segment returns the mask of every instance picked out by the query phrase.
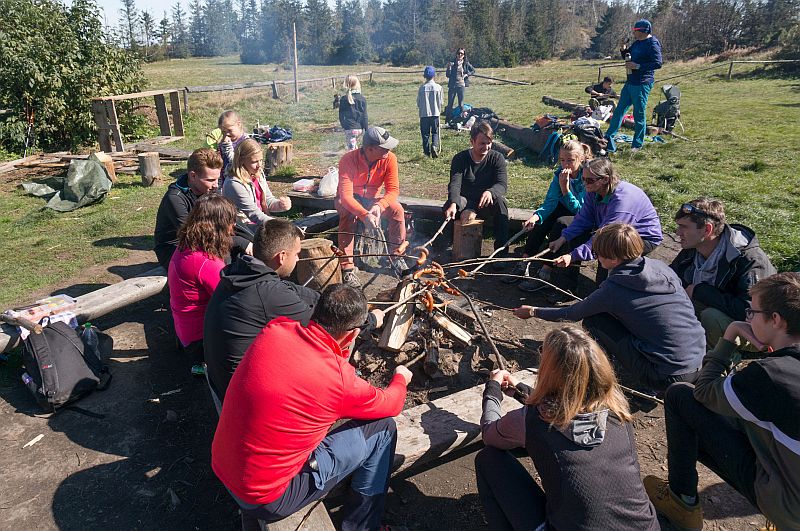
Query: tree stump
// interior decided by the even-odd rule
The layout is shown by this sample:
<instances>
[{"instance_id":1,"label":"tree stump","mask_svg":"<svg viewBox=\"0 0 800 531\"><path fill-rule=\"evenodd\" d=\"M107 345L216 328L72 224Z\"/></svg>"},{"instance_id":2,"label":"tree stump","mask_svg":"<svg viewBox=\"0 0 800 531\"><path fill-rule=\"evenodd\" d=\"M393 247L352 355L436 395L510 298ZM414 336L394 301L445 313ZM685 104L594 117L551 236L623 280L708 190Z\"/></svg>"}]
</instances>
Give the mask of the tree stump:
<instances>
[{"instance_id":1,"label":"tree stump","mask_svg":"<svg viewBox=\"0 0 800 531\"><path fill-rule=\"evenodd\" d=\"M483 228L484 220L477 219L463 224L460 219L456 219L454 223L454 233L452 251L454 261L479 257L481 254L481 249L483 237Z\"/></svg>"},{"instance_id":2,"label":"tree stump","mask_svg":"<svg viewBox=\"0 0 800 531\"><path fill-rule=\"evenodd\" d=\"M157 181L161 180L162 176L160 163L159 152L145 152L138 155L139 169L143 185L148 187L153 185Z\"/></svg>"},{"instance_id":3,"label":"tree stump","mask_svg":"<svg viewBox=\"0 0 800 531\"><path fill-rule=\"evenodd\" d=\"M296 266L296 272L298 283L302 285L311 278L308 287L320 291L328 285L343 282L339 260L335 258L331 259L333 252L331 248L331 241L323 238L311 238L301 241L300 258L318 258L318 259L299 261Z\"/></svg>"},{"instance_id":4,"label":"tree stump","mask_svg":"<svg viewBox=\"0 0 800 531\"><path fill-rule=\"evenodd\" d=\"M89 157L96 160L102 164L105 168L108 176L112 183L116 183L117 181L115 167L113 159L107 153L103 152L96 152Z\"/></svg>"},{"instance_id":5,"label":"tree stump","mask_svg":"<svg viewBox=\"0 0 800 531\"><path fill-rule=\"evenodd\" d=\"M278 169L291 163L293 159L293 147L291 143L285 142L273 143L267 145L267 174L273 174Z\"/></svg>"}]
</instances>

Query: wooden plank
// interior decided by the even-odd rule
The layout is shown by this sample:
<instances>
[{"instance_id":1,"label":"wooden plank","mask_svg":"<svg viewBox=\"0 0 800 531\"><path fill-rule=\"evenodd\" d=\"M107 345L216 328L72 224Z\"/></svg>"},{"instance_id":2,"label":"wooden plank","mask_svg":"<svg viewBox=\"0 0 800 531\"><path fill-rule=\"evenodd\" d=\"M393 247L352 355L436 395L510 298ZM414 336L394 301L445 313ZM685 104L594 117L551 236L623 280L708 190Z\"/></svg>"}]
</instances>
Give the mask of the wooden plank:
<instances>
[{"instance_id":1,"label":"wooden plank","mask_svg":"<svg viewBox=\"0 0 800 531\"><path fill-rule=\"evenodd\" d=\"M482 384L406 410L396 417L398 439L395 457L395 474L411 468L423 465L448 454L455 450L476 444L481 441L480 419L482 412L482 395L485 386ZM533 371L525 369L514 374L517 379L534 387L536 377ZM501 408L504 414L523 406L515 400L507 397L501 402Z\"/></svg>"},{"instance_id":2,"label":"wooden plank","mask_svg":"<svg viewBox=\"0 0 800 531\"><path fill-rule=\"evenodd\" d=\"M286 518L278 522L270 524L266 524L262 529L266 531L336 531L324 504L320 501L312 503Z\"/></svg>"},{"instance_id":3,"label":"wooden plank","mask_svg":"<svg viewBox=\"0 0 800 531\"><path fill-rule=\"evenodd\" d=\"M171 129L166 106L166 102L164 94L156 94L154 97L156 110L160 131L162 136L171 136Z\"/></svg>"},{"instance_id":4,"label":"wooden plank","mask_svg":"<svg viewBox=\"0 0 800 531\"><path fill-rule=\"evenodd\" d=\"M173 120L174 134L176 136L184 136L184 130L182 116L181 112L179 95L177 91L169 93L170 99L170 108Z\"/></svg>"},{"instance_id":5,"label":"wooden plank","mask_svg":"<svg viewBox=\"0 0 800 531\"><path fill-rule=\"evenodd\" d=\"M193 86L185 87L185 92L195 93L212 92L232 90L237 90L272 86L273 81L259 81L255 82L234 84L219 85L203 86Z\"/></svg>"},{"instance_id":6,"label":"wooden plank","mask_svg":"<svg viewBox=\"0 0 800 531\"><path fill-rule=\"evenodd\" d=\"M39 159L39 155L33 155L25 157L0 164L0 174L8 172L13 170L19 165L23 164Z\"/></svg>"},{"instance_id":7,"label":"wooden plank","mask_svg":"<svg viewBox=\"0 0 800 531\"><path fill-rule=\"evenodd\" d=\"M107 96L102 96L93 98L93 101L97 100L108 101L117 101L150 97L158 95L164 95L180 89L174 88L162 89L131 93Z\"/></svg>"},{"instance_id":8,"label":"wooden plank","mask_svg":"<svg viewBox=\"0 0 800 531\"><path fill-rule=\"evenodd\" d=\"M448 333L453 338L459 342L462 346L466 346L470 344L472 340L472 335L444 314L437 310L431 316L434 322Z\"/></svg>"},{"instance_id":9,"label":"wooden plank","mask_svg":"<svg viewBox=\"0 0 800 531\"><path fill-rule=\"evenodd\" d=\"M416 303L412 301L407 304L402 305L389 313L385 320L383 331L379 343L379 347L388 351L394 352L398 352L404 344L413 323L414 310ZM406 278L401 283L394 300L396 302L403 300L409 296L414 292L415 285L411 278Z\"/></svg>"},{"instance_id":10,"label":"wooden plank","mask_svg":"<svg viewBox=\"0 0 800 531\"><path fill-rule=\"evenodd\" d=\"M168 148L155 144L145 143L141 142L130 146L134 152L138 153L143 152L157 152L162 157L184 160L188 160L188 159L192 152L187 150Z\"/></svg>"},{"instance_id":11,"label":"wooden plank","mask_svg":"<svg viewBox=\"0 0 800 531\"><path fill-rule=\"evenodd\" d=\"M113 101L104 102L107 120L108 125L115 145L115 150L119 152L125 151L115 105Z\"/></svg>"},{"instance_id":12,"label":"wooden plank","mask_svg":"<svg viewBox=\"0 0 800 531\"><path fill-rule=\"evenodd\" d=\"M110 138L110 128L108 124L104 102L97 100L92 100L92 111L94 120L98 130L98 142L101 150L105 152L111 152L112 150Z\"/></svg>"}]
</instances>

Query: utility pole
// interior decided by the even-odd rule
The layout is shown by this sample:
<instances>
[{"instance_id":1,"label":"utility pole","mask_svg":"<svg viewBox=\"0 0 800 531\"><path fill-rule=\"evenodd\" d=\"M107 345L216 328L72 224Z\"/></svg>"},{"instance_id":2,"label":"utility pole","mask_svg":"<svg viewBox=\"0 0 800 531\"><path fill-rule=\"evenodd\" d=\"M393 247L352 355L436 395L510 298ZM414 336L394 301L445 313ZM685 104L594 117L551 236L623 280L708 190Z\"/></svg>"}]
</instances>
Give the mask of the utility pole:
<instances>
[{"instance_id":1,"label":"utility pole","mask_svg":"<svg viewBox=\"0 0 800 531\"><path fill-rule=\"evenodd\" d=\"M294 93L295 103L299 103L298 73L297 42L296 27L296 23L293 22L293 55L294 61L293 65L294 67Z\"/></svg>"}]
</instances>

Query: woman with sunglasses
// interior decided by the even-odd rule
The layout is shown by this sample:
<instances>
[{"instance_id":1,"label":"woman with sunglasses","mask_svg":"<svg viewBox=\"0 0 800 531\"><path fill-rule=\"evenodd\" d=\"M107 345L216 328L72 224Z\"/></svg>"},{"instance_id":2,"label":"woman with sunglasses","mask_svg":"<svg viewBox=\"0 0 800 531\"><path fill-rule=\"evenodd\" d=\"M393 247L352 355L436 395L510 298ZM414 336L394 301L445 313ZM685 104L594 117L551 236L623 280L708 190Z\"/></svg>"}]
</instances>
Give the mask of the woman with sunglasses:
<instances>
[{"instance_id":1,"label":"woman with sunglasses","mask_svg":"<svg viewBox=\"0 0 800 531\"><path fill-rule=\"evenodd\" d=\"M561 237L549 244L551 252L562 254L553 262L555 266L565 268L583 261L594 260L591 235L598 229L610 223L626 223L632 225L640 235L644 244L643 255L647 255L662 242L663 236L659 217L649 198L643 190L628 182L622 181L611 161L606 158L597 158L583 164L583 179L586 195L582 206L569 226L562 231ZM596 283L600 284L609 273L600 264L597 269ZM574 285L577 281L578 269L573 267L567 277Z\"/></svg>"},{"instance_id":2,"label":"woman with sunglasses","mask_svg":"<svg viewBox=\"0 0 800 531\"><path fill-rule=\"evenodd\" d=\"M475 70L467 59L463 48L458 48L455 59L447 64L446 75L448 79L448 102L445 113L445 121L450 122L455 98L458 97L458 104L460 108L463 104L465 89L469 84L469 77L475 73Z\"/></svg>"},{"instance_id":3,"label":"woman with sunglasses","mask_svg":"<svg viewBox=\"0 0 800 531\"><path fill-rule=\"evenodd\" d=\"M550 321L583 321L583 325L607 352L622 384L649 394L659 393L675 382L695 382L705 351L705 331L695 316L693 307L676 273L667 265L659 260L642 257L644 242L633 226L615 222L599 229L594 236L594 248L598 261L609 273L608 278L587 298L572 305L555 308L538 308L523 306L515 310L515 316L525 319L535 317Z\"/></svg>"},{"instance_id":4,"label":"woman with sunglasses","mask_svg":"<svg viewBox=\"0 0 800 531\"><path fill-rule=\"evenodd\" d=\"M566 326L549 332L544 339L537 385L533 389L519 382L505 370L494 371L484 390L481 429L485 448L478 453L475 460L478 491L490 530L587 530L652 531L660 529L653 505L649 502L641 480L630 411L606 355L594 340L577 326ZM509 450L524 447L541 479L541 488ZM500 407L504 392L511 396L525 396L524 406L502 416Z\"/></svg>"}]
</instances>

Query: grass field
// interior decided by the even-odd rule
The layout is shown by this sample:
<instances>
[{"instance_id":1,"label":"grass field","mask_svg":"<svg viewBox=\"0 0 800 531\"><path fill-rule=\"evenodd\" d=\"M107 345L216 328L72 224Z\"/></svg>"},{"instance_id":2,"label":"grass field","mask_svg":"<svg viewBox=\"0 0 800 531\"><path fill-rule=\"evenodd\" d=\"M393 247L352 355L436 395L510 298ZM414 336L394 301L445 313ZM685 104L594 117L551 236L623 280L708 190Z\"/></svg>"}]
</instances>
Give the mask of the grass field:
<instances>
[{"instance_id":1,"label":"grass field","mask_svg":"<svg viewBox=\"0 0 800 531\"><path fill-rule=\"evenodd\" d=\"M755 228L762 245L781 271L800 268L800 191L796 174L800 159L800 80L776 78L772 74L737 68L733 81L725 81L723 64L719 69L676 79L683 91L682 110L686 134L693 141L671 140L665 145L647 145L645 151L632 159L624 146L613 158L624 178L642 187L652 197L667 230L673 230L672 214L682 201L709 194L726 202L729 219ZM27 301L31 291L60 286L87 267L124 257L129 247L146 248L150 245L155 213L164 188L143 188L135 176L124 177L104 203L61 215L41 209L43 202L5 185L0 192L0 308ZM238 108L249 128L257 122L287 126L294 134L295 165L299 175L320 175L338 159L325 154L343 149L343 136L328 129L339 121L331 105L333 89L302 90L300 104L271 99L268 89L192 95L185 139L172 145L189 149L203 145L205 132L215 127L218 114L225 108ZM450 157L468 145L468 134L443 131L443 157L433 161L422 157L415 100L421 75L376 75L374 83L363 86L371 124L383 125L402 142L396 150L400 164L402 194L444 199ZM561 61L511 69L478 70L481 74L532 82L530 86L499 85L478 79L467 91L467 103L492 109L499 115L515 123L530 124L537 115L562 112L541 104L542 94L572 101L585 101L584 87L597 78L597 64L580 61ZM291 73L275 66L240 66L236 57L193 59L147 65L146 70L151 89L291 78ZM516 207L535 207L543 197L553 170L529 155L510 164L509 202ZM695 62L664 65L650 98L650 110L659 101L661 80L707 67L709 63ZM301 67L300 78L306 78L391 68L360 65L356 67ZM621 68L607 71L622 79Z\"/></svg>"}]
</instances>

